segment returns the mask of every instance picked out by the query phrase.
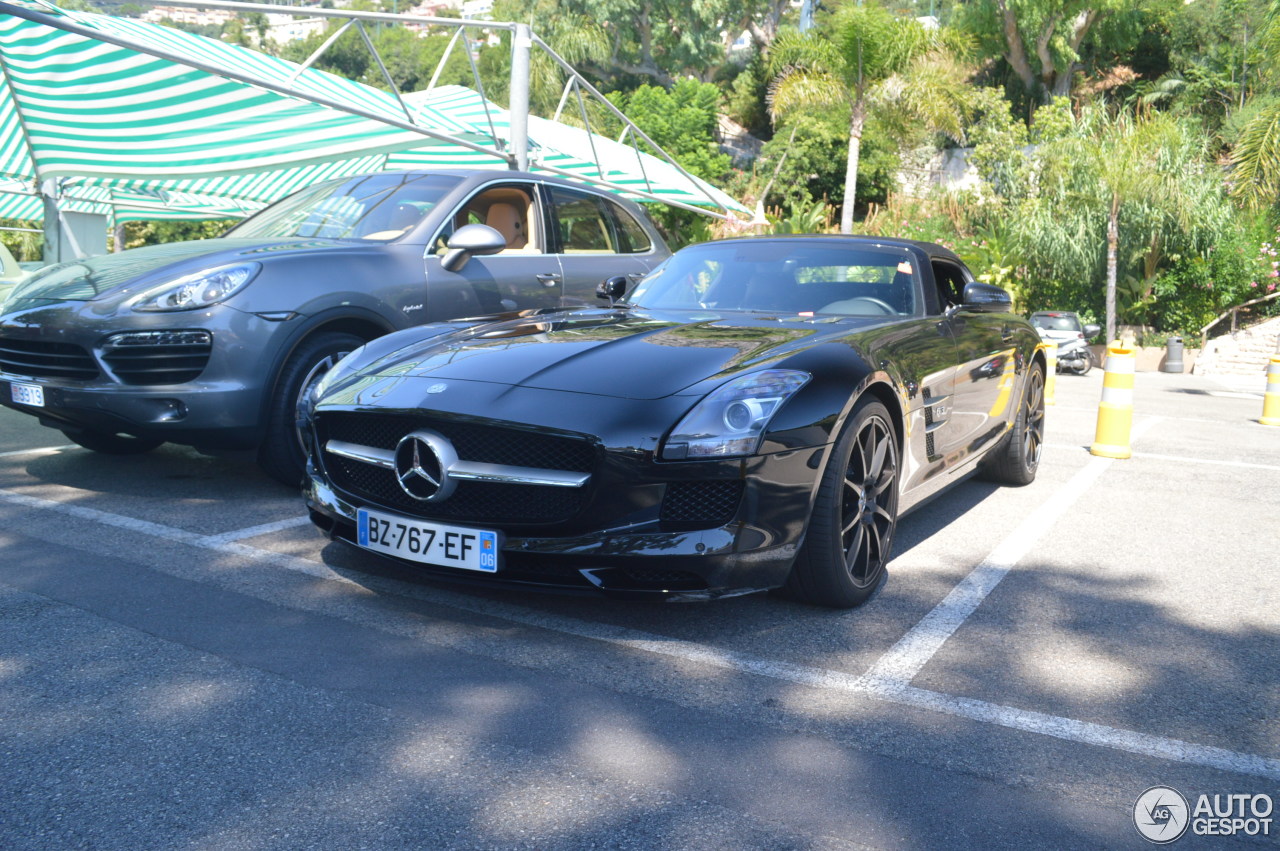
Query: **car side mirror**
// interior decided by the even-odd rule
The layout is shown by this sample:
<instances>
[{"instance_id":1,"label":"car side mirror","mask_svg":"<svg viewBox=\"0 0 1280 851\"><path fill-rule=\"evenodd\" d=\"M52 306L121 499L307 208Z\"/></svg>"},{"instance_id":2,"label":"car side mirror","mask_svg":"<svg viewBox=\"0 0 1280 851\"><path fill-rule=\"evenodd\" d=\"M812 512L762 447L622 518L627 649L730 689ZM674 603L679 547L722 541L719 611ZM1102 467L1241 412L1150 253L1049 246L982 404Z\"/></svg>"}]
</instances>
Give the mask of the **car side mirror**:
<instances>
[{"instance_id":1,"label":"car side mirror","mask_svg":"<svg viewBox=\"0 0 1280 851\"><path fill-rule=\"evenodd\" d=\"M615 276L604 280L596 287L596 297L603 299L608 299L611 305L614 301L625 296L628 284L628 279L624 276Z\"/></svg>"},{"instance_id":2,"label":"car side mirror","mask_svg":"<svg viewBox=\"0 0 1280 851\"><path fill-rule=\"evenodd\" d=\"M458 229L449 239L447 245L448 249L441 261L442 268L450 272L459 272L472 255L493 255L506 249L506 238L494 228L480 224L469 224Z\"/></svg>"},{"instance_id":3,"label":"car side mirror","mask_svg":"<svg viewBox=\"0 0 1280 851\"><path fill-rule=\"evenodd\" d=\"M998 286L977 282L971 282L964 287L962 309L979 312L1010 312L1012 308L1012 300L1008 292Z\"/></svg>"},{"instance_id":4,"label":"car side mirror","mask_svg":"<svg viewBox=\"0 0 1280 851\"><path fill-rule=\"evenodd\" d=\"M1096 336L1100 333L1101 329L1099 325L1090 323L1084 326L1083 332L1086 339L1092 338Z\"/></svg>"}]
</instances>

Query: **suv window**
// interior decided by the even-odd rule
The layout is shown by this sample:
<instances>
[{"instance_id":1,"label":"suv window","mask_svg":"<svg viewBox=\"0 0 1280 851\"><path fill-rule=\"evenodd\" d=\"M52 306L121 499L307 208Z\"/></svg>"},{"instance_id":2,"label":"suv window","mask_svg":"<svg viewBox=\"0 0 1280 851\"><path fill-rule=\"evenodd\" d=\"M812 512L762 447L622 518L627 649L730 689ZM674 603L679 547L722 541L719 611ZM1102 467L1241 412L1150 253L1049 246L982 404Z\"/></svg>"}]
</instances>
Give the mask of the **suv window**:
<instances>
[{"instance_id":1,"label":"suv window","mask_svg":"<svg viewBox=\"0 0 1280 851\"><path fill-rule=\"evenodd\" d=\"M483 224L493 228L504 236L508 247L498 254L543 254L543 241L532 187L516 184L504 184L486 188L466 201L440 231L433 246L433 253L440 255L445 253L449 239L458 228L470 224Z\"/></svg>"},{"instance_id":2,"label":"suv window","mask_svg":"<svg viewBox=\"0 0 1280 851\"><path fill-rule=\"evenodd\" d=\"M552 187L551 192L553 204L553 215L562 253L620 253L611 219L604 205L604 200L596 196L556 187Z\"/></svg>"},{"instance_id":3,"label":"suv window","mask_svg":"<svg viewBox=\"0 0 1280 851\"><path fill-rule=\"evenodd\" d=\"M653 246L650 236L634 217L624 208L617 204L607 201L606 205L612 213L618 226L622 253L646 253L652 250Z\"/></svg>"}]
</instances>

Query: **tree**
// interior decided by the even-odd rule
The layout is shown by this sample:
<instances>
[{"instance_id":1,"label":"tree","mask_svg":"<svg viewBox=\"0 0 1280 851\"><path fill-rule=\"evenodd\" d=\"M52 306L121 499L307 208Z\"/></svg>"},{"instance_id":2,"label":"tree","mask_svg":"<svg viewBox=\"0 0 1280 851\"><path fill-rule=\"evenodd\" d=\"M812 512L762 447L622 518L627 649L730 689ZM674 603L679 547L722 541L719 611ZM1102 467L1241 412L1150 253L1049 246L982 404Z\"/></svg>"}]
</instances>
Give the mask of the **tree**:
<instances>
[{"instance_id":1,"label":"tree","mask_svg":"<svg viewBox=\"0 0 1280 851\"><path fill-rule=\"evenodd\" d=\"M1208 256L1218 236L1231 228L1231 209L1225 202L1222 180L1205 155L1206 137L1171 115L1148 111L1111 111L1096 105L1051 137L1044 137L1025 161L1024 172L1010 183L1026 193L1013 199L1005 218L1022 263L1031 267L1031 274L1045 282L1070 282L1070 286L1057 288L1055 301L1064 300L1076 310L1092 305L1101 288L1107 337L1114 340L1122 293L1130 308L1142 310L1151 302L1158 273L1183 256ZM1041 107L1053 113L1035 121L1034 127L1060 125L1061 107ZM1064 304L1043 304L1033 291L1032 306L1060 306Z\"/></svg>"},{"instance_id":2,"label":"tree","mask_svg":"<svg viewBox=\"0 0 1280 851\"><path fill-rule=\"evenodd\" d=\"M914 20L896 17L879 5L871 4L843 7L831 21L830 33L783 31L775 41L769 57L769 67L773 80L769 105L776 122L802 110L847 110L847 153L840 225L842 233L852 233L861 143L871 104L878 100L910 111L919 124L938 129L961 128L963 107L954 100L953 78L948 80L945 94L936 86L943 77L925 72L948 52L945 41L937 31L927 31Z\"/></svg>"},{"instance_id":3,"label":"tree","mask_svg":"<svg viewBox=\"0 0 1280 851\"><path fill-rule=\"evenodd\" d=\"M1271 97L1245 126L1232 155L1234 170L1232 176L1233 194L1253 209L1275 206L1280 198L1280 98ZM1257 71L1274 87L1280 80L1280 2L1273 2L1266 26L1260 37L1267 60Z\"/></svg>"},{"instance_id":4,"label":"tree","mask_svg":"<svg viewBox=\"0 0 1280 851\"><path fill-rule=\"evenodd\" d=\"M1069 94L1076 65L1081 61L1091 40L1096 38L1104 23L1122 24L1107 31L1114 41L1136 38L1137 0L981 0L960 7L959 26L975 34L985 45L989 54L1003 57L1030 101L1038 102Z\"/></svg>"}]
</instances>

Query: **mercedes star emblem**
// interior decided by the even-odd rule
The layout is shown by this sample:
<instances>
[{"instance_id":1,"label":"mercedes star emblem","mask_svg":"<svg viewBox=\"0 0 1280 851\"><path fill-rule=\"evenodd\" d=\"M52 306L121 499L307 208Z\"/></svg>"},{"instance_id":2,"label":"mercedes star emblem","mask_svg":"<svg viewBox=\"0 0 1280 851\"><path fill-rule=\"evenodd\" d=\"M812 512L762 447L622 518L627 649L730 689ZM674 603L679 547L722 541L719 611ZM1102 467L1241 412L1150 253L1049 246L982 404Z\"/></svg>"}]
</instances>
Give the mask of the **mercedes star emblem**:
<instances>
[{"instance_id":1,"label":"mercedes star emblem","mask_svg":"<svg viewBox=\"0 0 1280 851\"><path fill-rule=\"evenodd\" d=\"M426 502L443 501L453 492L457 482L449 476L449 469L458 459L449 441L441 435L427 430L420 430L407 435L398 442L394 458L394 471L399 485L404 492L415 499Z\"/></svg>"}]
</instances>

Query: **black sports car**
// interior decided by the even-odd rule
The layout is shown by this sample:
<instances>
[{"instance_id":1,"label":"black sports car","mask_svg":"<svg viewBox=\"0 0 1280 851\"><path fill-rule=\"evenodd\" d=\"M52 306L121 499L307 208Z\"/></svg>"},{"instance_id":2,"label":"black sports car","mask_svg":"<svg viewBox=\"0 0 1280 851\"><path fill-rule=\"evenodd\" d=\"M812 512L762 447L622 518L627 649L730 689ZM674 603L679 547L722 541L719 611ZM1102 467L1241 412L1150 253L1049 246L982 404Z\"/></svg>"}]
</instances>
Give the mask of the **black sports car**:
<instances>
[{"instance_id":1,"label":"black sports car","mask_svg":"<svg viewBox=\"0 0 1280 851\"><path fill-rule=\"evenodd\" d=\"M306 495L314 522L332 536L442 575L543 587L595 589L617 595L656 594L685 599L723 596L783 586L795 597L816 604L848 608L866 600L884 577L898 515L976 468L1002 483L1025 484L1034 479L1043 443L1045 362L1036 330L1012 312L1004 290L976 282L957 256L936 245L903 240L812 236L727 240L683 248L625 294L627 278L611 278L599 287L607 306L538 311L428 325L375 339L338 363L318 387L304 417L311 444Z\"/></svg>"}]
</instances>

